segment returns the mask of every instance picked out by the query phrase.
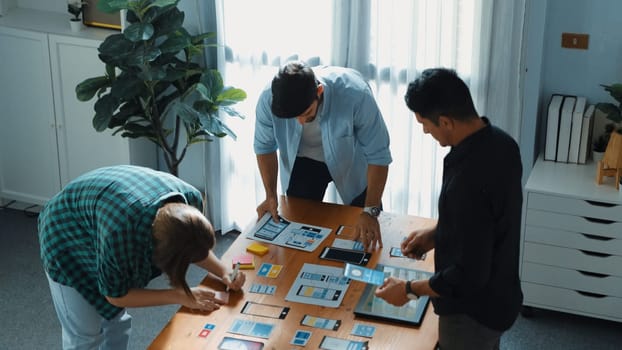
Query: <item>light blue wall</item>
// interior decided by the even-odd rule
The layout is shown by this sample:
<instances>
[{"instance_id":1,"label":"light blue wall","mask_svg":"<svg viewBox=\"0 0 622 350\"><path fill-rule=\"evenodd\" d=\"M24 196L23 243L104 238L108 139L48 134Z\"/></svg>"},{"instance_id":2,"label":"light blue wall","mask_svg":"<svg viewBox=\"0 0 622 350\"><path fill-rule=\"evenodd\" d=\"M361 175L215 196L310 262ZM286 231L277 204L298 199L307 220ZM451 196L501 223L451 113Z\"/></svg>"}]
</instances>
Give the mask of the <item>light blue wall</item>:
<instances>
[{"instance_id":1,"label":"light blue wall","mask_svg":"<svg viewBox=\"0 0 622 350\"><path fill-rule=\"evenodd\" d=\"M523 65L521 70L523 75L522 79L523 95L521 124L520 145L524 172L523 175L523 183L526 183L529 174L537 156L539 148L535 145L539 144L538 120L540 100L540 93L542 89L542 81L541 77L542 73L544 38L544 30L546 19L546 1L532 0L526 0L526 8L523 45Z\"/></svg>"},{"instance_id":2,"label":"light blue wall","mask_svg":"<svg viewBox=\"0 0 622 350\"><path fill-rule=\"evenodd\" d=\"M572 94L586 96L589 103L594 103L614 100L598 85L618 82L622 82L622 33L621 26L622 0L527 0L524 55L525 65L523 70L524 88L523 112L520 143L524 166L527 174L544 144L544 115L551 93ZM561 32L585 33L589 35L589 50L561 49Z\"/></svg>"},{"instance_id":3,"label":"light blue wall","mask_svg":"<svg viewBox=\"0 0 622 350\"><path fill-rule=\"evenodd\" d=\"M587 96L588 102L593 103L608 100L609 96L598 84L605 83L622 82L622 0L548 0L545 41L543 72L543 96L549 96L555 92ZM588 33L589 35L589 50L563 49L560 44L562 32Z\"/></svg>"}]
</instances>

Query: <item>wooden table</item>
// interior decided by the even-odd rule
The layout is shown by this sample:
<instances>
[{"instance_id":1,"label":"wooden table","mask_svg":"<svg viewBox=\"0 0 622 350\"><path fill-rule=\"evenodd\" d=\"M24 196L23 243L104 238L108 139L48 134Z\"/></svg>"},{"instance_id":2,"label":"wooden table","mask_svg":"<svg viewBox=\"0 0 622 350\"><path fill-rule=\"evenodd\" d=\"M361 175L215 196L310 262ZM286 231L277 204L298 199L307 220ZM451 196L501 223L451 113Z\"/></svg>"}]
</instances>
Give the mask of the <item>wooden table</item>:
<instances>
[{"instance_id":1,"label":"wooden table","mask_svg":"<svg viewBox=\"0 0 622 350\"><path fill-rule=\"evenodd\" d=\"M300 349L301 347L289 344L297 329L313 332L306 348L317 349L324 335L360 341L369 340L370 349L397 349L407 347L411 349L433 349L438 338L438 318L429 304L422 323L418 328L364 318L355 317L353 311L365 287L363 282L352 281L339 309L286 301L285 297L304 263L308 263L342 267L343 263L319 259L318 255L325 246L330 246L335 237L349 238L347 231L337 237L336 232L340 225L350 226L350 233L362 208L304 200L290 197L281 197L280 214L289 220L333 229L330 236L323 241L321 246L313 252L309 252L267 244L271 251L262 257L255 257L256 270L245 270L247 279L244 289L248 290L253 282L277 285L275 296L245 292L231 293L229 304L212 313L200 312L181 307L152 343L148 349L216 349L224 336L247 339L263 342L266 349ZM430 251L424 261L388 257L391 246L398 246L404 236L415 229L433 225L433 220L419 217L382 213L380 219L384 247L374 252L367 267L373 268L378 263L429 271L433 271L433 255ZM269 339L264 339L231 334L227 332L235 318L277 324ZM239 313L246 301L290 307L289 314L282 320L253 316ZM302 326L300 322L305 314L341 320L342 324L337 331L326 330ZM233 243L221 259L229 264L233 256L243 253L252 240L246 238L246 233L253 225L251 224ZM283 269L275 280L256 276L258 268L263 262L283 265ZM375 325L377 330L371 339L350 335L354 322ZM202 283L216 290L224 290L224 285L207 276ZM207 322L216 326L207 337L198 337Z\"/></svg>"}]
</instances>

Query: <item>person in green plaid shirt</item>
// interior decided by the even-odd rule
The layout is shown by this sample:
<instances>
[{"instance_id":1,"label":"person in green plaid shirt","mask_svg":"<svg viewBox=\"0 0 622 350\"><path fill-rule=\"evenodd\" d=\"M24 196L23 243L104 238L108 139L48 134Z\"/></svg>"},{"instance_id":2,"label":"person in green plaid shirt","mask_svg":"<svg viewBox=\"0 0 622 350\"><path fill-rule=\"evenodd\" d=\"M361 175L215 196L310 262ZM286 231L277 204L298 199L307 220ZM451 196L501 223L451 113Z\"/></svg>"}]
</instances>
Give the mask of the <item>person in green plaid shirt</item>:
<instances>
[{"instance_id":1,"label":"person in green plaid shirt","mask_svg":"<svg viewBox=\"0 0 622 350\"><path fill-rule=\"evenodd\" d=\"M231 271L212 252L215 240L213 228L200 210L202 206L201 193L195 188L170 174L136 166L123 165L102 168L83 174L71 182L48 202L39 215L38 224L41 258L47 275L56 312L61 323L63 349L127 349L131 327L131 317L124 308L176 304L205 311L218 310L219 304L214 292L202 286L190 288L184 278L191 262L219 277L230 290L240 290L246 279L242 272L232 282ZM166 275L171 285L169 289L146 289L147 283L162 273Z\"/></svg>"}]
</instances>

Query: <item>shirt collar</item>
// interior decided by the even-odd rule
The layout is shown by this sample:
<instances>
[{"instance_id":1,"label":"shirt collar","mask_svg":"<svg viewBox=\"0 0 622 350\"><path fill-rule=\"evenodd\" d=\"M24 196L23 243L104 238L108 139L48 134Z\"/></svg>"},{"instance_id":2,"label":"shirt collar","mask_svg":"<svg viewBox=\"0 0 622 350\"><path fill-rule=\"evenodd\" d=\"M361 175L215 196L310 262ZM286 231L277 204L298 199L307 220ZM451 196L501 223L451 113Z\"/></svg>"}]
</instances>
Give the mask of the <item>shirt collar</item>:
<instances>
[{"instance_id":1,"label":"shirt collar","mask_svg":"<svg viewBox=\"0 0 622 350\"><path fill-rule=\"evenodd\" d=\"M445 158L446 165L450 164L455 161L458 161L463 158L470 153L473 148L485 141L483 140L487 139L491 131L491 125L489 119L486 117L480 117L485 124L484 127L463 139L458 145L452 147L450 151Z\"/></svg>"}]
</instances>

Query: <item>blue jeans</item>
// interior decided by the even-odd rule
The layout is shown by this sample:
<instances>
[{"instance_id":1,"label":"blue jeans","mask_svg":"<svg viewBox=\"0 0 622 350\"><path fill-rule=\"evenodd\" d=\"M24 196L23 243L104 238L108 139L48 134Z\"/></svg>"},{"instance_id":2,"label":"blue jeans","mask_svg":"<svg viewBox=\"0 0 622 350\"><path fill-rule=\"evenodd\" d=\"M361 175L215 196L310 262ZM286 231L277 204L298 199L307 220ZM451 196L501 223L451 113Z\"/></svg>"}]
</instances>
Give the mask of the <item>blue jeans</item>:
<instances>
[{"instance_id":1,"label":"blue jeans","mask_svg":"<svg viewBox=\"0 0 622 350\"><path fill-rule=\"evenodd\" d=\"M73 288L57 283L47 276L55 309L62 328L62 336L63 350L74 349L78 350L87 349L114 350L127 349L131 328L131 317L124 309L111 320L107 320L97 313L96 309L84 299L78 291Z\"/></svg>"}]
</instances>

